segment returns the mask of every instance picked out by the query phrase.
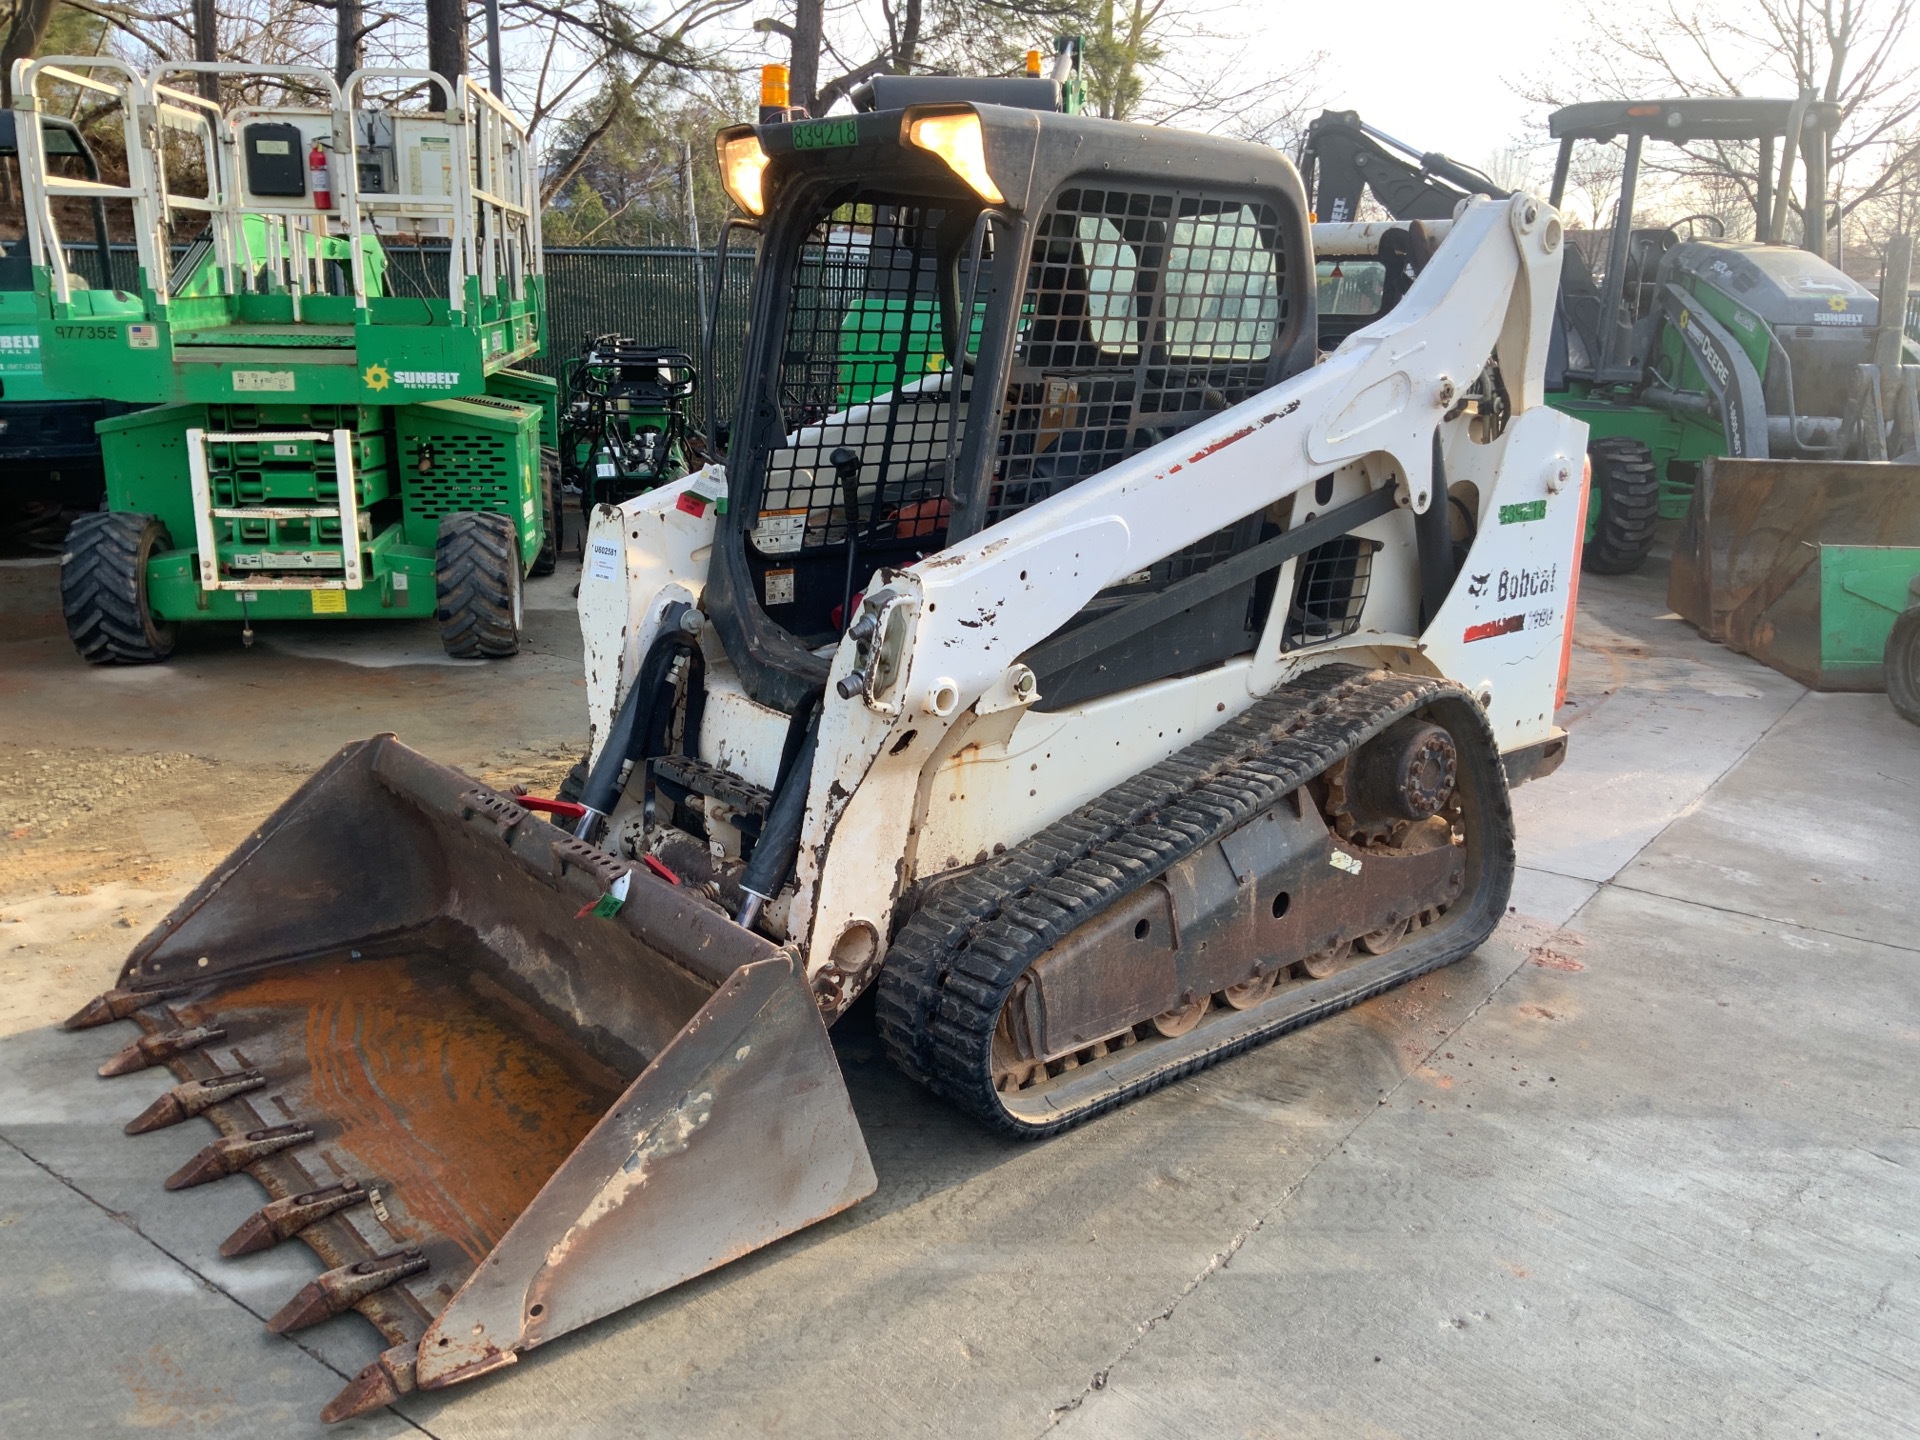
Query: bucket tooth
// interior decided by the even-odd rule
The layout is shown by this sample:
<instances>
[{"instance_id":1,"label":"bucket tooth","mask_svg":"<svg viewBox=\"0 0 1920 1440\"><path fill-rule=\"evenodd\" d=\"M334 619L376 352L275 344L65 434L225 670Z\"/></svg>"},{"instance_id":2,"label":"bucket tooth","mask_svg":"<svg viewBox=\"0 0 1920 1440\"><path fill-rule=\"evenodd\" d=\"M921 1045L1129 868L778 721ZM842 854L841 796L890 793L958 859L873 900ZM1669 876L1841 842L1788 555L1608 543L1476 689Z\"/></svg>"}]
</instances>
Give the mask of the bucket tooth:
<instances>
[{"instance_id":1,"label":"bucket tooth","mask_svg":"<svg viewBox=\"0 0 1920 1440\"><path fill-rule=\"evenodd\" d=\"M196 1026L189 1028L162 1031L143 1036L122 1050L100 1067L97 1073L103 1077L112 1077L136 1072L225 1037L226 1031L221 1027Z\"/></svg>"},{"instance_id":2,"label":"bucket tooth","mask_svg":"<svg viewBox=\"0 0 1920 1440\"><path fill-rule=\"evenodd\" d=\"M213 1105L262 1087L267 1083L265 1074L255 1069L244 1072L183 1083L160 1097L124 1127L126 1134L141 1134L169 1126L200 1114Z\"/></svg>"},{"instance_id":3,"label":"bucket tooth","mask_svg":"<svg viewBox=\"0 0 1920 1440\"><path fill-rule=\"evenodd\" d=\"M320 1413L323 1422L331 1424L392 1404L416 1388L415 1369L418 1342L390 1348L363 1369Z\"/></svg>"},{"instance_id":4,"label":"bucket tooth","mask_svg":"<svg viewBox=\"0 0 1920 1440\"><path fill-rule=\"evenodd\" d=\"M208 1145L164 1182L165 1188L170 1191L193 1187L237 1173L258 1160L314 1138L312 1127L299 1124L290 1124L248 1132L243 1135L223 1138Z\"/></svg>"},{"instance_id":5,"label":"bucket tooth","mask_svg":"<svg viewBox=\"0 0 1920 1440\"><path fill-rule=\"evenodd\" d=\"M266 1323L273 1333L286 1333L311 1326L339 1315L363 1299L429 1267L429 1260L418 1249L405 1249L329 1270L314 1278Z\"/></svg>"},{"instance_id":6,"label":"bucket tooth","mask_svg":"<svg viewBox=\"0 0 1920 1440\"><path fill-rule=\"evenodd\" d=\"M359 1180L351 1178L335 1186L270 1202L241 1224L219 1248L220 1255L228 1258L260 1251L293 1237L308 1226L327 1216L368 1201L369 1193Z\"/></svg>"},{"instance_id":7,"label":"bucket tooth","mask_svg":"<svg viewBox=\"0 0 1920 1440\"><path fill-rule=\"evenodd\" d=\"M104 992L89 1002L64 1022L63 1027L68 1030L86 1029L126 1018L139 1009L159 1001L173 991L158 989L134 990L115 988Z\"/></svg>"}]
</instances>

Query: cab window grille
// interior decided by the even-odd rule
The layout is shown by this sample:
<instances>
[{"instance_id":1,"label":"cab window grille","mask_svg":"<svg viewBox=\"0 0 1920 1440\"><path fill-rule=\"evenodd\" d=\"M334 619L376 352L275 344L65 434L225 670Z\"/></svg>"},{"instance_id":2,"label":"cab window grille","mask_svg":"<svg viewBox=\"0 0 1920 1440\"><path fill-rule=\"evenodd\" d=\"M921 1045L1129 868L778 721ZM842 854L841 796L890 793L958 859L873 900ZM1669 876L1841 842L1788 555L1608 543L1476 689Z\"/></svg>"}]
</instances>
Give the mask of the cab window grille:
<instances>
[{"instance_id":1,"label":"cab window grille","mask_svg":"<svg viewBox=\"0 0 1920 1440\"><path fill-rule=\"evenodd\" d=\"M1275 349L1287 320L1277 215L1272 206L1196 191L1077 187L1063 190L1038 220L1029 259L1019 338L981 521L993 524L1269 386L1277 376ZM1160 562L1118 589L1156 588L1204 568L1258 539L1258 518L1249 517Z\"/></svg>"},{"instance_id":2,"label":"cab window grille","mask_svg":"<svg viewBox=\"0 0 1920 1440\"><path fill-rule=\"evenodd\" d=\"M936 549L947 526L948 423L952 410L942 378L950 375L939 297L939 237L946 216L936 209L859 203L840 206L815 226L796 263L776 389L785 434L769 456L755 542L765 554L811 554L845 548L848 531L848 489L854 490L861 545L893 539L912 540L916 549Z\"/></svg>"},{"instance_id":3,"label":"cab window grille","mask_svg":"<svg viewBox=\"0 0 1920 1440\"><path fill-rule=\"evenodd\" d=\"M1301 555L1296 565L1293 590L1283 640L1283 649L1303 648L1354 634L1360 625L1369 586L1372 556L1377 543L1359 536L1347 535L1330 540Z\"/></svg>"}]
</instances>

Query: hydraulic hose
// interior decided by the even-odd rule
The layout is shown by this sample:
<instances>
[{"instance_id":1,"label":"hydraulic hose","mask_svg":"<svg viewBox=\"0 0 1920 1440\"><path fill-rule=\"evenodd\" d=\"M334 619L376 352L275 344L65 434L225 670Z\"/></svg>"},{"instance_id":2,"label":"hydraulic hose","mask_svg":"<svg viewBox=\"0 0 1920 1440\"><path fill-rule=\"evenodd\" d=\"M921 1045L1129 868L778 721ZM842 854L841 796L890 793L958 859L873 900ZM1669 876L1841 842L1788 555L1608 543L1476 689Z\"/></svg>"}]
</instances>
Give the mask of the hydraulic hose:
<instances>
[{"instance_id":1,"label":"hydraulic hose","mask_svg":"<svg viewBox=\"0 0 1920 1440\"><path fill-rule=\"evenodd\" d=\"M787 776L774 799L741 880L745 898L736 919L741 926L751 928L766 901L779 892L795 866L817 744L817 728L810 728Z\"/></svg>"},{"instance_id":2,"label":"hydraulic hose","mask_svg":"<svg viewBox=\"0 0 1920 1440\"><path fill-rule=\"evenodd\" d=\"M1420 587L1422 627L1431 624L1450 592L1457 573L1452 552L1451 512L1440 430L1436 426L1432 448L1432 472L1429 503L1426 510L1414 516Z\"/></svg>"},{"instance_id":3,"label":"hydraulic hose","mask_svg":"<svg viewBox=\"0 0 1920 1440\"><path fill-rule=\"evenodd\" d=\"M628 762L645 758L640 753L661 729L658 714L660 698L675 659L683 652L699 657L698 641L681 624L691 607L678 602L665 608L659 632L645 655L634 680L616 712L606 740L588 776L579 801L587 810L573 829L577 838L591 839L594 828L611 813L621 791L621 773ZM698 711L690 702L690 722Z\"/></svg>"}]
</instances>

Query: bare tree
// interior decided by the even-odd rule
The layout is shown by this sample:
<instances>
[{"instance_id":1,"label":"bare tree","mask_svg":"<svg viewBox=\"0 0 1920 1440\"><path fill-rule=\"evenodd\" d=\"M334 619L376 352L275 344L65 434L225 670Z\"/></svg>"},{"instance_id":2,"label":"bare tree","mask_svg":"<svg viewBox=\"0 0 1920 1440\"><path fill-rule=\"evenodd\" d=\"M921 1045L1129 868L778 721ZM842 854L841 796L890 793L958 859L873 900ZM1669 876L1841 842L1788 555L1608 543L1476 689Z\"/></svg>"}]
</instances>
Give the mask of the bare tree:
<instances>
[{"instance_id":1,"label":"bare tree","mask_svg":"<svg viewBox=\"0 0 1920 1440\"><path fill-rule=\"evenodd\" d=\"M466 0L425 0L427 67L456 85L468 69L468 17ZM443 98L443 108L452 108L455 96Z\"/></svg>"},{"instance_id":2,"label":"bare tree","mask_svg":"<svg viewBox=\"0 0 1920 1440\"><path fill-rule=\"evenodd\" d=\"M596 118L573 139L543 174L541 189L543 204L566 192L606 135L631 111L646 111L661 103L675 103L673 91L694 77L739 69L745 60L730 53L726 22L736 19L752 0L670 0L661 6L623 5L620 0L598 0L595 11L577 3L565 7L542 0L503 0L503 16L539 15L537 30L549 48L538 74L517 86L522 111L534 125L584 107ZM554 63L564 47L572 47L566 63Z\"/></svg>"},{"instance_id":3,"label":"bare tree","mask_svg":"<svg viewBox=\"0 0 1920 1440\"><path fill-rule=\"evenodd\" d=\"M10 106L12 102L11 78L14 61L34 56L41 46L53 17L57 0L20 0L14 7L4 42L0 44L0 100Z\"/></svg>"},{"instance_id":4,"label":"bare tree","mask_svg":"<svg viewBox=\"0 0 1920 1440\"><path fill-rule=\"evenodd\" d=\"M1808 91L1841 109L1831 184L1834 223L1860 212L1862 220L1911 175L1920 156L1914 131L1920 118L1920 67L1914 57L1918 0L1661 0L1655 4L1630 7L1589 1L1585 21L1589 41L1578 48L1562 80L1520 89L1524 98L1547 106L1594 98L1655 98L1661 95L1793 95ZM1758 189L1757 155L1750 145L1693 145L1676 159L1668 146L1647 152L1649 167L1662 167L1704 201L1750 212Z\"/></svg>"},{"instance_id":5,"label":"bare tree","mask_svg":"<svg viewBox=\"0 0 1920 1440\"><path fill-rule=\"evenodd\" d=\"M943 73L990 75L1019 73L1028 45L1049 36L1076 35L1085 39L1084 68L1090 110L1100 116L1219 130L1280 145L1296 138L1313 106L1312 81L1323 55L1303 51L1279 67L1246 65L1244 38L1217 30L1218 0L848 0L828 7L819 0L791 0L790 18L762 18L754 29L784 39L791 64L793 102L820 114L864 81L878 74ZM813 15L823 17L817 60L806 54Z\"/></svg>"}]
</instances>

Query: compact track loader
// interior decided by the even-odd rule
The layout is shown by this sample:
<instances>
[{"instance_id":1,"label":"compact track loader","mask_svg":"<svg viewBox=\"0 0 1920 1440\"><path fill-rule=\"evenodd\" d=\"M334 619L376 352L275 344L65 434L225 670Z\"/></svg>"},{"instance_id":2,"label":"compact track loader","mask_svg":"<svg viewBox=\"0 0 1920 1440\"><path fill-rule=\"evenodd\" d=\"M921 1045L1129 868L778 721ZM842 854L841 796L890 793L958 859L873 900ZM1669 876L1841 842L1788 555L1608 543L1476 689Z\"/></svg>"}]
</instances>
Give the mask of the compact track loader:
<instances>
[{"instance_id":1,"label":"compact track loader","mask_svg":"<svg viewBox=\"0 0 1920 1440\"><path fill-rule=\"evenodd\" d=\"M873 111L724 130L718 157L738 207L727 243L758 246L740 394L726 460L594 513L581 595L595 746L578 804L497 794L381 735L336 756L134 950L117 985L72 1022L138 1025L103 1074L164 1064L180 1082L129 1128L208 1119L219 1134L169 1185L250 1174L267 1203L224 1247L234 1256L298 1237L328 1267L270 1322L285 1331L355 1309L390 1347L327 1408L332 1419L499 1370L527 1350L860 1201L877 1183L827 1031L870 988L881 1036L899 1066L1003 1136L1042 1138L1474 951L1504 913L1515 864L1509 785L1553 769L1567 744L1553 717L1570 644L1583 498L1584 427L1545 405L1541 383L1564 238L1554 211L1529 197L1468 204L1396 309L1317 364L1314 239L1294 166L1265 147L1061 113L1051 79L976 104L891 77ZM895 388L849 404L839 361L843 317L882 296L937 307L939 331L900 325Z\"/></svg>"}]
</instances>

